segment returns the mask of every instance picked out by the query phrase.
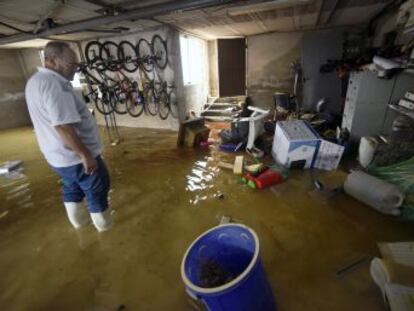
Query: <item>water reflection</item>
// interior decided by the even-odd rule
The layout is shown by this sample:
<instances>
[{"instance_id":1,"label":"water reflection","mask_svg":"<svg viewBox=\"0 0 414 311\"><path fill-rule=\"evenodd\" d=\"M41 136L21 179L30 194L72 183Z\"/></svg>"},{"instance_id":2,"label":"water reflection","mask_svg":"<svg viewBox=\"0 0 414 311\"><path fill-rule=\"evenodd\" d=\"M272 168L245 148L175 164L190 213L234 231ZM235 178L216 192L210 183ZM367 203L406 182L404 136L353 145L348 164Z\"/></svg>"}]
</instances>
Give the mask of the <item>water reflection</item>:
<instances>
[{"instance_id":1,"label":"water reflection","mask_svg":"<svg viewBox=\"0 0 414 311\"><path fill-rule=\"evenodd\" d=\"M1 197L5 198L5 204L0 205L6 209L0 209L0 219L6 217L10 211L10 207L15 206L25 208L29 208L33 206L32 197L31 185L29 180L23 172L22 168L19 169L6 174L0 175L0 191L4 193Z\"/></svg>"},{"instance_id":2,"label":"water reflection","mask_svg":"<svg viewBox=\"0 0 414 311\"><path fill-rule=\"evenodd\" d=\"M219 168L214 165L211 157L206 156L201 160L196 161L193 166L190 174L186 175L187 184L185 188L186 191L194 192L195 193L194 197L189 200L190 203L195 205L201 201L207 200L209 196L208 190L214 188L214 180L217 175Z\"/></svg>"}]
</instances>

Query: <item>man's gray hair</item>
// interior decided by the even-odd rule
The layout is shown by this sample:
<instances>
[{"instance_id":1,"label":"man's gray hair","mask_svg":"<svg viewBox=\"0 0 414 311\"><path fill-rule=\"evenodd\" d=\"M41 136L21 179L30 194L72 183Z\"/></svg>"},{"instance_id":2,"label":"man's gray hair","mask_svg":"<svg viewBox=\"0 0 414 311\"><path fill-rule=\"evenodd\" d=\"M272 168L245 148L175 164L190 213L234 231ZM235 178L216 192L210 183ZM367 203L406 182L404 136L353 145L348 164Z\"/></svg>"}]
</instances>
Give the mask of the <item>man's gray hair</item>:
<instances>
[{"instance_id":1,"label":"man's gray hair","mask_svg":"<svg viewBox=\"0 0 414 311\"><path fill-rule=\"evenodd\" d=\"M62 41L49 41L46 45L44 49L44 56L45 60L47 60L53 58L60 58L64 55L63 54L66 49L70 49L70 45L66 42Z\"/></svg>"}]
</instances>

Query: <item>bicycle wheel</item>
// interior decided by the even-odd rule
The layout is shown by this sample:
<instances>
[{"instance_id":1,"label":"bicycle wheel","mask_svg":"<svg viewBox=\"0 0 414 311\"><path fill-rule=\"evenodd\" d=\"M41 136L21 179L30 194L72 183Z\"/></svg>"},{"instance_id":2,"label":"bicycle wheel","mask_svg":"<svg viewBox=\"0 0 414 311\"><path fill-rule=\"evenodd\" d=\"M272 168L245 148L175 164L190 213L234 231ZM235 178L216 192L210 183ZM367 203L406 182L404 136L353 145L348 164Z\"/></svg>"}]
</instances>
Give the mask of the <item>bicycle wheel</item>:
<instances>
[{"instance_id":1,"label":"bicycle wheel","mask_svg":"<svg viewBox=\"0 0 414 311\"><path fill-rule=\"evenodd\" d=\"M126 104L129 115L133 117L139 117L144 111L144 99L142 95L138 90L134 90L128 93Z\"/></svg>"},{"instance_id":2,"label":"bicycle wheel","mask_svg":"<svg viewBox=\"0 0 414 311\"><path fill-rule=\"evenodd\" d=\"M158 114L158 105L155 97L154 90L153 88L148 88L148 89L144 91L144 98L145 102L146 110L150 115L155 116Z\"/></svg>"},{"instance_id":3,"label":"bicycle wheel","mask_svg":"<svg viewBox=\"0 0 414 311\"><path fill-rule=\"evenodd\" d=\"M138 42L136 50L139 58L139 60L142 64L143 69L148 72L152 71L154 67L154 64L152 58L152 49L150 43L145 39L140 39Z\"/></svg>"},{"instance_id":4,"label":"bicycle wheel","mask_svg":"<svg viewBox=\"0 0 414 311\"><path fill-rule=\"evenodd\" d=\"M167 92L164 90L162 90L158 98L158 113L159 117L163 120L166 120L168 117L170 113L170 109L169 98Z\"/></svg>"},{"instance_id":5,"label":"bicycle wheel","mask_svg":"<svg viewBox=\"0 0 414 311\"><path fill-rule=\"evenodd\" d=\"M126 100L127 94L121 89L117 89L110 92L111 96L111 101L110 101L114 111L118 114L123 115L123 114L127 114L127 109Z\"/></svg>"},{"instance_id":6,"label":"bicycle wheel","mask_svg":"<svg viewBox=\"0 0 414 311\"><path fill-rule=\"evenodd\" d=\"M170 112L173 118L178 118L179 113L178 109L178 105L176 95L174 91L170 91L169 95L168 93L169 99Z\"/></svg>"},{"instance_id":7,"label":"bicycle wheel","mask_svg":"<svg viewBox=\"0 0 414 311\"><path fill-rule=\"evenodd\" d=\"M97 41L90 41L85 47L84 53L86 60L89 65L93 65L94 64L98 61L100 60L100 55L101 43Z\"/></svg>"},{"instance_id":8,"label":"bicycle wheel","mask_svg":"<svg viewBox=\"0 0 414 311\"><path fill-rule=\"evenodd\" d=\"M122 64L123 69L127 71L128 72L134 72L137 70L138 66L137 62L135 61L137 57L135 48L133 44L128 41L121 41L118 46L118 59Z\"/></svg>"},{"instance_id":9,"label":"bicycle wheel","mask_svg":"<svg viewBox=\"0 0 414 311\"><path fill-rule=\"evenodd\" d=\"M95 98L95 106L100 113L104 115L108 115L114 111L113 108L113 107L110 102L110 97L107 91L103 92L100 97L98 94Z\"/></svg>"},{"instance_id":10,"label":"bicycle wheel","mask_svg":"<svg viewBox=\"0 0 414 311\"><path fill-rule=\"evenodd\" d=\"M152 54L154 57L156 65L161 69L165 69L168 63L168 58L167 47L166 42L162 40L162 39L159 35L155 35L152 39L151 45L152 49Z\"/></svg>"},{"instance_id":11,"label":"bicycle wheel","mask_svg":"<svg viewBox=\"0 0 414 311\"><path fill-rule=\"evenodd\" d=\"M101 45L100 52L100 58L104 65L107 70L114 71L117 69L118 65L118 46L115 42L109 41L107 41Z\"/></svg>"}]
</instances>

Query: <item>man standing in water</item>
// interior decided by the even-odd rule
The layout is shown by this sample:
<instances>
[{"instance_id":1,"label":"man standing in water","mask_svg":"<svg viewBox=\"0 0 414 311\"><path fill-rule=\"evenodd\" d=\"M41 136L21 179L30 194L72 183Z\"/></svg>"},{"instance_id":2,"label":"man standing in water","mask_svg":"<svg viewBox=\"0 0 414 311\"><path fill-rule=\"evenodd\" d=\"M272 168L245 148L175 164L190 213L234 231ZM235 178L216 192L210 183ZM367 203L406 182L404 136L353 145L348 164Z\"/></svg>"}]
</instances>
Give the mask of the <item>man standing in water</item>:
<instances>
[{"instance_id":1,"label":"man standing in water","mask_svg":"<svg viewBox=\"0 0 414 311\"><path fill-rule=\"evenodd\" d=\"M112 223L108 203L108 193L110 186L109 174L101 156L103 145L99 135L97 124L82 99L75 94L70 82L74 77L79 62L76 54L66 42L50 41L44 49L45 68L39 67L37 72L29 80L26 86L25 94L29 112L35 131L38 144L45 158L51 167L63 179L63 200L69 220L76 229L88 224L91 220L98 231L105 231L109 229ZM81 203L86 196L89 212Z\"/></svg>"}]
</instances>

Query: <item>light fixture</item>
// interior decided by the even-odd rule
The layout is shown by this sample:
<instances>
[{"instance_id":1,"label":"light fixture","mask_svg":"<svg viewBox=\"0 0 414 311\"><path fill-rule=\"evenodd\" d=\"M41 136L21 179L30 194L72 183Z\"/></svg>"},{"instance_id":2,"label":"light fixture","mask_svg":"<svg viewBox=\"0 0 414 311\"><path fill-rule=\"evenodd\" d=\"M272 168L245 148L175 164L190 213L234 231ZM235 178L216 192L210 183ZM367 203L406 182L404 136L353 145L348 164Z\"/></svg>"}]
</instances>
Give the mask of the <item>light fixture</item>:
<instances>
[{"instance_id":1,"label":"light fixture","mask_svg":"<svg viewBox=\"0 0 414 311\"><path fill-rule=\"evenodd\" d=\"M303 5L308 3L312 0L277 0L275 1L268 1L260 3L250 4L242 6L234 7L228 9L228 14L231 16L235 16L266 11L285 8L294 6L299 5Z\"/></svg>"}]
</instances>

